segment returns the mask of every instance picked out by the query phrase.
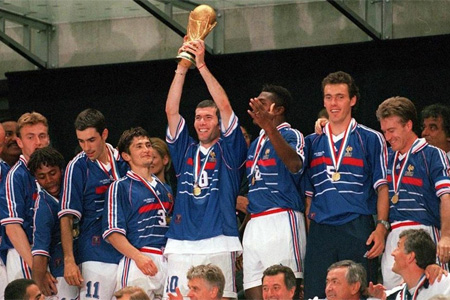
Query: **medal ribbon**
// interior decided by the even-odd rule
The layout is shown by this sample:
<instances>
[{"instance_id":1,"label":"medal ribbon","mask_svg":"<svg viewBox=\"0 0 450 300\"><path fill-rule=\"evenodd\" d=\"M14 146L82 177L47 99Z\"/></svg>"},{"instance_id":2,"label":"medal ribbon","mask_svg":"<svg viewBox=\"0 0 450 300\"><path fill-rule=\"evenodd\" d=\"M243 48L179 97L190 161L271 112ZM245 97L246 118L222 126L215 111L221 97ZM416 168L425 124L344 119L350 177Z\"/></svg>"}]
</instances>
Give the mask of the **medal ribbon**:
<instances>
[{"instance_id":1,"label":"medal ribbon","mask_svg":"<svg viewBox=\"0 0 450 300\"><path fill-rule=\"evenodd\" d=\"M392 176L393 184L394 194L398 194L399 188L401 183L401 179L403 178L404 173L410 154L411 153L413 149L420 140L418 138L411 147L407 153L407 154L402 163L401 169L398 178L396 178L396 174L395 169L399 155L399 151L396 151L393 162L392 169Z\"/></svg>"},{"instance_id":2,"label":"medal ribbon","mask_svg":"<svg viewBox=\"0 0 450 300\"><path fill-rule=\"evenodd\" d=\"M250 173L250 177L252 177L254 174L261 151L264 145L267 140L265 133L264 133L259 136L259 137L255 151L254 156L254 157Z\"/></svg>"},{"instance_id":3,"label":"medal ribbon","mask_svg":"<svg viewBox=\"0 0 450 300\"><path fill-rule=\"evenodd\" d=\"M109 178L113 181L119 179L119 177L117 171L117 167L115 163L115 159L113 157L112 150L107 146L106 146L108 153L108 157L111 167L111 173L110 175L104 164L100 161L98 159L96 160L99 165Z\"/></svg>"},{"instance_id":4,"label":"medal ribbon","mask_svg":"<svg viewBox=\"0 0 450 300\"><path fill-rule=\"evenodd\" d=\"M209 156L213 148L214 147L211 147L209 148L204 160L203 164L200 167L201 162L200 155L200 146L201 148L200 144L197 149L196 154L194 160L194 186L196 185L200 187L198 183L200 176L204 170L208 161Z\"/></svg>"},{"instance_id":5,"label":"medal ribbon","mask_svg":"<svg viewBox=\"0 0 450 300\"><path fill-rule=\"evenodd\" d=\"M424 273L419 280L419 281L413 294L412 296L411 294L411 300L416 300L419 292L422 287L425 283L426 281L426 277ZM408 288L406 284L405 284L404 288L401 290L400 299L403 300L408 300L407 294Z\"/></svg>"},{"instance_id":6,"label":"medal ribbon","mask_svg":"<svg viewBox=\"0 0 450 300\"><path fill-rule=\"evenodd\" d=\"M334 143L330 126L330 122L326 124L326 134L328 137L328 144L330 149L332 161L333 165L335 169L335 172L338 172L338 170L342 161L344 152L343 149L345 149L348 143L349 132L350 132L352 127L355 125L356 121L352 118L344 134L343 140L341 144L338 152L336 156Z\"/></svg>"},{"instance_id":7,"label":"medal ribbon","mask_svg":"<svg viewBox=\"0 0 450 300\"><path fill-rule=\"evenodd\" d=\"M161 200L154 189L148 181L136 173L130 170L128 173L131 177L135 177L144 184L145 187L149 189L154 196L158 201L161 207L167 216L167 211L163 204ZM156 178L152 176L153 180L154 179Z\"/></svg>"}]
</instances>

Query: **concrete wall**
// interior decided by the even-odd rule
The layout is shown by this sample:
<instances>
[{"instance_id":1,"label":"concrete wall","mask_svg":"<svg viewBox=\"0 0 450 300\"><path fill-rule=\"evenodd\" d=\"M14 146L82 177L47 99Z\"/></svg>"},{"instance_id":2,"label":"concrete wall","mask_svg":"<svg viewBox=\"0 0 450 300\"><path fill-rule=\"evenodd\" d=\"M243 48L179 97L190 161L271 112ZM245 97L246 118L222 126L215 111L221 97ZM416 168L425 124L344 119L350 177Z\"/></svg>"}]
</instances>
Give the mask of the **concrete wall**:
<instances>
[{"instance_id":1,"label":"concrete wall","mask_svg":"<svg viewBox=\"0 0 450 300\"><path fill-rule=\"evenodd\" d=\"M326 1L311 1L297 4L284 4L255 7L243 7L221 11L224 24L223 32L224 44L224 54L328 45L344 44L370 41L369 37ZM57 29L55 35L57 56L56 67L68 67L166 59L174 57L183 39L149 14L149 17L55 24ZM392 1L393 17L393 39L444 34L450 34L450 0L383 0ZM33 70L35 67L2 43L0 43L0 79L4 79L4 73L10 71ZM363 17L368 6L368 17L375 28L381 28L381 3L367 0L352 0L345 3ZM187 13L182 13L174 16L180 24L187 24ZM7 32L20 37L20 28L8 28ZM213 38L210 34L206 41L212 45Z\"/></svg>"}]
</instances>

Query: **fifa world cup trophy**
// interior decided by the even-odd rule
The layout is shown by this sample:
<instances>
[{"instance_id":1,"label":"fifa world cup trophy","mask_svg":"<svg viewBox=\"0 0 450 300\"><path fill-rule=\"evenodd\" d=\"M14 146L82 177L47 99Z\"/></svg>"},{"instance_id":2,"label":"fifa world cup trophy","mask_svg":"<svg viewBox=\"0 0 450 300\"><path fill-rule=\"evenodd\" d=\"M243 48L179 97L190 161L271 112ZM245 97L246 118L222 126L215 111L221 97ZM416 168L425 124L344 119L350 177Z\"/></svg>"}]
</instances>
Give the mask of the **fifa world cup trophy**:
<instances>
[{"instance_id":1,"label":"fifa world cup trophy","mask_svg":"<svg viewBox=\"0 0 450 300\"><path fill-rule=\"evenodd\" d=\"M187 28L187 41L204 40L207 36L217 24L216 19L216 14L213 8L207 5L202 4L198 6L191 12L189 16L189 20ZM183 51L176 56L178 63L186 67L194 68L196 66L195 59L195 55L187 51Z\"/></svg>"}]
</instances>

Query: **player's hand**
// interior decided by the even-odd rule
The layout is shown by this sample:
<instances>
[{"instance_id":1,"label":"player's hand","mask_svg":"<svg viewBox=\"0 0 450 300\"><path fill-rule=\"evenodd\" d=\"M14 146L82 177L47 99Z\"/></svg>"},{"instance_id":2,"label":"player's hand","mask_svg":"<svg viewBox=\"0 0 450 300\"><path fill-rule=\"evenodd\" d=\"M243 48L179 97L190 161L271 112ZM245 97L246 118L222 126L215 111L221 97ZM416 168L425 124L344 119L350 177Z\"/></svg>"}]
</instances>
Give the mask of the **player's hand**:
<instances>
[{"instance_id":1,"label":"player's hand","mask_svg":"<svg viewBox=\"0 0 450 300\"><path fill-rule=\"evenodd\" d=\"M322 130L324 126L328 123L328 119L324 118L320 118L316 120L315 125L315 133L319 135L320 135L324 132Z\"/></svg>"},{"instance_id":2,"label":"player's hand","mask_svg":"<svg viewBox=\"0 0 450 300\"><path fill-rule=\"evenodd\" d=\"M382 254L383 251L385 247L385 243L386 229L382 226L377 226L376 230L373 231L366 242L367 247L373 243L373 246L367 251L366 256L368 259L372 259L377 257Z\"/></svg>"},{"instance_id":3,"label":"player's hand","mask_svg":"<svg viewBox=\"0 0 450 300\"><path fill-rule=\"evenodd\" d=\"M142 254L141 254L133 260L135 261L135 262L137 266L141 271L144 275L150 276L154 276L157 274L158 270L156 266L151 258Z\"/></svg>"},{"instance_id":4,"label":"player's hand","mask_svg":"<svg viewBox=\"0 0 450 300\"><path fill-rule=\"evenodd\" d=\"M247 111L252 118L254 123L263 129L266 129L272 126L273 128L273 120L275 116L274 113L275 107L275 103L272 103L268 111L266 109L263 105L258 98L251 98L249 104L251 108L251 110L247 110Z\"/></svg>"},{"instance_id":5,"label":"player's hand","mask_svg":"<svg viewBox=\"0 0 450 300\"><path fill-rule=\"evenodd\" d=\"M385 290L386 290L384 286L380 284L374 285L373 284L371 281L369 284L368 290L369 296L385 300L386 298L386 294Z\"/></svg>"},{"instance_id":6,"label":"player's hand","mask_svg":"<svg viewBox=\"0 0 450 300\"><path fill-rule=\"evenodd\" d=\"M73 262L65 262L64 269L64 277L66 281L69 285L81 287L84 280L81 274L79 267Z\"/></svg>"},{"instance_id":7,"label":"player's hand","mask_svg":"<svg viewBox=\"0 0 450 300\"><path fill-rule=\"evenodd\" d=\"M249 201L247 197L242 196L238 196L237 198L236 205L236 209L246 214L247 212L247 207L249 203Z\"/></svg>"},{"instance_id":8,"label":"player's hand","mask_svg":"<svg viewBox=\"0 0 450 300\"><path fill-rule=\"evenodd\" d=\"M436 264L431 264L426 267L425 272L426 277L429 281L430 284L433 284L436 279L439 283L443 275L447 276L448 275L448 271L447 271Z\"/></svg>"},{"instance_id":9,"label":"player's hand","mask_svg":"<svg viewBox=\"0 0 450 300\"><path fill-rule=\"evenodd\" d=\"M205 45L203 40L193 40L195 41L190 41L183 43L182 47L180 49L181 51L185 51L195 55L196 66L199 67L203 67L201 66L205 64L204 58L205 60Z\"/></svg>"},{"instance_id":10,"label":"player's hand","mask_svg":"<svg viewBox=\"0 0 450 300\"><path fill-rule=\"evenodd\" d=\"M172 294L173 293L168 293L169 300L183 300L183 296L180 291L179 287L176 287L176 295Z\"/></svg>"},{"instance_id":11,"label":"player's hand","mask_svg":"<svg viewBox=\"0 0 450 300\"><path fill-rule=\"evenodd\" d=\"M448 263L450 260L450 237L446 236L443 236L438 243L437 248L437 256L438 256L441 263Z\"/></svg>"},{"instance_id":12,"label":"player's hand","mask_svg":"<svg viewBox=\"0 0 450 300\"><path fill-rule=\"evenodd\" d=\"M56 285L58 281L57 280L52 274L47 271L44 277L42 282L38 285L41 291L44 295L50 297L48 296L56 295L58 292Z\"/></svg>"}]
</instances>

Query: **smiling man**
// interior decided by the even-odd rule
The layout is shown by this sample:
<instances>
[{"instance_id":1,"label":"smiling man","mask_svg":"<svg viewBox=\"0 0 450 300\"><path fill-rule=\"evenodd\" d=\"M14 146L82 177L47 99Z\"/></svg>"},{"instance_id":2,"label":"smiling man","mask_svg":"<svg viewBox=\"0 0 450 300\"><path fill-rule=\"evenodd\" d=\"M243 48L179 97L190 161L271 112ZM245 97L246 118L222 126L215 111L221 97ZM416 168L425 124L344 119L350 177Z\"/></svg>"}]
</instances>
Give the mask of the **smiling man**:
<instances>
[{"instance_id":1,"label":"smiling man","mask_svg":"<svg viewBox=\"0 0 450 300\"><path fill-rule=\"evenodd\" d=\"M362 265L349 260L344 260L332 264L328 269L326 281L326 287L325 291L327 300L355 300L364 299L366 291L367 285L366 272Z\"/></svg>"},{"instance_id":2,"label":"smiling man","mask_svg":"<svg viewBox=\"0 0 450 300\"><path fill-rule=\"evenodd\" d=\"M81 299L91 298L110 299L115 291L117 267L122 255L102 238L102 217L106 193L111 183L125 175L128 168L116 149L106 142L108 135L105 118L102 113L94 109L86 109L79 114L75 121L76 136L82 151L70 161L66 169L61 202L61 210L58 215L61 220L61 237L65 263L64 276L68 284L81 287L80 295ZM79 253L82 273L76 263L73 251L73 237L78 237ZM79 227L73 225L78 223Z\"/></svg>"},{"instance_id":3,"label":"smiling man","mask_svg":"<svg viewBox=\"0 0 450 300\"><path fill-rule=\"evenodd\" d=\"M306 247L305 266L305 298L319 297L324 299L325 281L328 267L336 261L350 259L363 265L371 281L377 278L377 258L383 251L389 226L387 222L389 209L386 173L386 144L382 134L356 122L352 117L352 110L359 97L359 90L351 76L345 72L339 71L328 75L322 82L323 102L329 116L329 122L324 126L322 135L314 134L308 141L312 142L306 154L308 169L305 181L306 211L309 223L309 233ZM373 219L376 213L379 220L375 226Z\"/></svg>"},{"instance_id":4,"label":"smiling man","mask_svg":"<svg viewBox=\"0 0 450 300\"><path fill-rule=\"evenodd\" d=\"M389 289L401 283L402 278L391 270L394 263L391 253L397 246L400 233L406 229L423 229L428 232L437 245L437 264L447 263L450 259L450 165L447 157L443 150L429 144L422 138L418 138L414 131L414 127L417 123L417 113L413 102L403 97L393 97L386 100L379 105L376 114L387 141L390 145L388 160L388 173L390 208L389 219L392 229L387 238L386 247L382 260L383 285Z\"/></svg>"},{"instance_id":5,"label":"smiling man","mask_svg":"<svg viewBox=\"0 0 450 300\"><path fill-rule=\"evenodd\" d=\"M395 260L391 270L403 278L403 284L390 290L386 290L383 286L379 285L375 286L369 285L369 293L374 297L382 299L391 299L400 300L404 299L425 300L434 299L434 296L450 296L450 276L446 275L431 285L427 278L425 268L434 263L435 259L436 246L434 242L426 231L422 229L409 229L404 231L400 234L395 250L391 253Z\"/></svg>"},{"instance_id":6,"label":"smiling man","mask_svg":"<svg viewBox=\"0 0 450 300\"><path fill-rule=\"evenodd\" d=\"M162 297L167 270L163 252L166 242L165 235L169 225L170 215L173 204L173 198L169 190L169 186L162 183L152 172L152 165L153 159L152 146L148 132L140 127L136 127L123 132L118 143L118 150L122 157L129 165L130 169L123 178L111 184L109 188L106 205L103 215L103 237L124 255L119 265L117 285L117 290L129 286L139 286L153 299L158 299Z\"/></svg>"},{"instance_id":7,"label":"smiling man","mask_svg":"<svg viewBox=\"0 0 450 300\"><path fill-rule=\"evenodd\" d=\"M0 156L11 168L18 160L22 152L16 141L17 135L16 136L17 128L17 121L12 119L6 119L2 120L2 124L5 131L5 137L4 146Z\"/></svg>"},{"instance_id":8,"label":"smiling man","mask_svg":"<svg viewBox=\"0 0 450 300\"><path fill-rule=\"evenodd\" d=\"M273 265L264 270L263 274L262 283L262 298L265 300L293 300L296 288L296 278L293 271L289 267L280 265Z\"/></svg>"},{"instance_id":9,"label":"smiling man","mask_svg":"<svg viewBox=\"0 0 450 300\"><path fill-rule=\"evenodd\" d=\"M27 165L31 155L36 149L48 146L50 142L47 119L39 113L35 112L25 113L18 119L17 138L17 143L22 150L22 154L19 160L11 169L6 177L5 188L6 192L2 197L6 196L6 200L2 199L0 204L1 210L1 223L5 228L9 240L14 248L8 250L7 263L7 274L9 283L14 279L23 278L30 279L32 262L31 246L32 242L34 203L37 197L38 189L34 176L30 172Z\"/></svg>"},{"instance_id":10,"label":"smiling man","mask_svg":"<svg viewBox=\"0 0 450 300\"><path fill-rule=\"evenodd\" d=\"M450 107L446 105L438 103L438 104L429 105L423 109L421 113L422 121L422 138L425 138L427 142L431 145L435 146L444 150L447 154L447 156L450 160Z\"/></svg>"},{"instance_id":11,"label":"smiling man","mask_svg":"<svg viewBox=\"0 0 450 300\"><path fill-rule=\"evenodd\" d=\"M199 143L189 134L185 119L180 115L179 110L182 92L188 68L178 64L166 103L166 113L168 121L167 140L178 182L173 218L167 236L168 240L165 252L168 258L168 278L165 291L173 293L178 285L184 296L188 292L185 274L190 266L211 263L218 265L226 276L224 297L235 298L236 294L234 283L234 268L236 253L242 250L238 235L237 222L235 212L237 195L238 195L247 147L237 117L233 111L227 95L222 87L209 70L204 61L205 45L202 40L185 42L179 51L188 51L195 54L197 68L207 86L213 100L205 100L199 103L196 108L194 126Z\"/></svg>"},{"instance_id":12,"label":"smiling man","mask_svg":"<svg viewBox=\"0 0 450 300\"><path fill-rule=\"evenodd\" d=\"M191 300L217 300L222 299L225 283L225 278L223 273L220 268L211 264L206 265L191 266L187 273L188 286L189 290L186 296ZM182 300L183 296L180 291L179 286L176 289L176 294L169 293L168 296L170 300Z\"/></svg>"}]
</instances>

